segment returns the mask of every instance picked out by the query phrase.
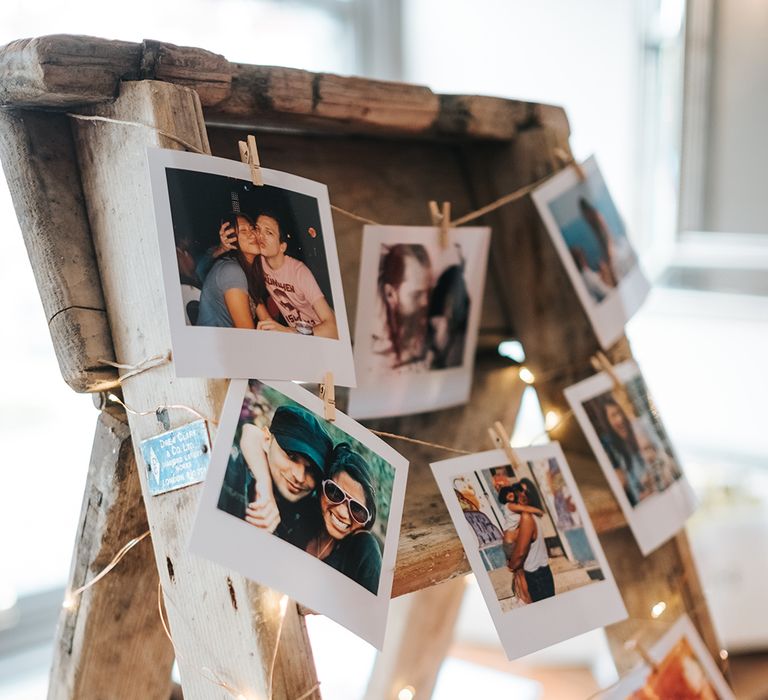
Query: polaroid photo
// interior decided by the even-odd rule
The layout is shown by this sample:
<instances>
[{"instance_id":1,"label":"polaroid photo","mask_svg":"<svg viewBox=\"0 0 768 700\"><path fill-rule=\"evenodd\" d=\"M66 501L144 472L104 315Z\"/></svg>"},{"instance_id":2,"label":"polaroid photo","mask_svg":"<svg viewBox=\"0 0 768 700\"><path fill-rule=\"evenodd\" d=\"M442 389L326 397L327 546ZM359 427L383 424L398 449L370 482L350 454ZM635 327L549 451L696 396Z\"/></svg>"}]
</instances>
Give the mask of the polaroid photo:
<instances>
[{"instance_id":1,"label":"polaroid photo","mask_svg":"<svg viewBox=\"0 0 768 700\"><path fill-rule=\"evenodd\" d=\"M504 450L494 450L434 463L431 467L507 655L511 660L590 630L627 619L626 609L582 499L559 444L549 444L516 450L521 466L519 471L510 465Z\"/></svg>"},{"instance_id":2,"label":"polaroid photo","mask_svg":"<svg viewBox=\"0 0 768 700\"><path fill-rule=\"evenodd\" d=\"M587 178L582 182L574 168L566 168L537 189L532 197L592 325L602 347L607 349L623 334L625 324L640 307L651 288L639 265L637 257L627 236L626 230L594 157L590 157L582 166Z\"/></svg>"},{"instance_id":3,"label":"polaroid photo","mask_svg":"<svg viewBox=\"0 0 768 700\"><path fill-rule=\"evenodd\" d=\"M490 228L450 229L448 246L441 248L435 227L364 226L355 332L354 355L358 385L350 392L349 413L356 418L373 418L411 414L459 405L469 400L490 240Z\"/></svg>"},{"instance_id":4,"label":"polaroid photo","mask_svg":"<svg viewBox=\"0 0 768 700\"><path fill-rule=\"evenodd\" d=\"M607 700L656 700L663 698L686 700L735 700L735 695L728 685L691 620L685 615L678 619L665 635L648 650L648 655L657 665L655 670L644 664L628 674L617 686L605 692L603 696Z\"/></svg>"},{"instance_id":5,"label":"polaroid photo","mask_svg":"<svg viewBox=\"0 0 768 700\"><path fill-rule=\"evenodd\" d=\"M253 380L232 380L223 408L221 420L190 543L190 551L236 571L250 579L280 591L317 612L326 615L380 649L383 643L402 517L408 462L388 445L340 411L332 424L323 418L323 402L293 382L265 382Z\"/></svg>"},{"instance_id":6,"label":"polaroid photo","mask_svg":"<svg viewBox=\"0 0 768 700\"><path fill-rule=\"evenodd\" d=\"M180 377L245 378L256 376L267 378L319 382L329 370L338 386L355 386L354 362L327 186L284 172L262 169L264 186L253 186L248 165L236 161L166 149L148 149L148 159L175 368Z\"/></svg>"},{"instance_id":7,"label":"polaroid photo","mask_svg":"<svg viewBox=\"0 0 768 700\"><path fill-rule=\"evenodd\" d=\"M600 373L566 389L565 395L614 493L643 554L647 555L678 532L695 509L696 500L637 365L634 361L627 361L614 368L626 391L615 392L611 378L605 373Z\"/></svg>"}]
</instances>

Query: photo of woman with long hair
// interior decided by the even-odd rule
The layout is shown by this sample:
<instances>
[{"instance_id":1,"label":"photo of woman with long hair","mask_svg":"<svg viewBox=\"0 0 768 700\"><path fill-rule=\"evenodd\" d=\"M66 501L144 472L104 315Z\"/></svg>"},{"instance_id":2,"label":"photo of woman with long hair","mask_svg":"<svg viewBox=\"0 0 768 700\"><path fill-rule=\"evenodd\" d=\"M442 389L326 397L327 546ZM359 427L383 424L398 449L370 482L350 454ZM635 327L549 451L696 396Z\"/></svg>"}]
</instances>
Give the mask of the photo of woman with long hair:
<instances>
[{"instance_id":1,"label":"photo of woman with long hair","mask_svg":"<svg viewBox=\"0 0 768 700\"><path fill-rule=\"evenodd\" d=\"M255 329L259 321L273 320L265 306L266 290L260 259L261 251L254 222L247 214L234 212L227 217L220 230L221 244L211 255L215 259L204 277L196 325L203 326Z\"/></svg>"},{"instance_id":2,"label":"photo of woman with long hair","mask_svg":"<svg viewBox=\"0 0 768 700\"><path fill-rule=\"evenodd\" d=\"M632 360L613 366L613 376L603 371L566 388L564 393L584 434L643 553L648 554L676 533L696 507L696 501L692 488L684 476L681 465L637 364Z\"/></svg>"},{"instance_id":3,"label":"photo of woman with long hair","mask_svg":"<svg viewBox=\"0 0 768 700\"><path fill-rule=\"evenodd\" d=\"M372 592L377 592L381 568L381 551L377 540L371 533L377 517L375 487L365 460L346 443L340 443L334 447L326 477L321 484L319 503L322 525L318 532L307 544L306 551L348 576Z\"/></svg>"}]
</instances>

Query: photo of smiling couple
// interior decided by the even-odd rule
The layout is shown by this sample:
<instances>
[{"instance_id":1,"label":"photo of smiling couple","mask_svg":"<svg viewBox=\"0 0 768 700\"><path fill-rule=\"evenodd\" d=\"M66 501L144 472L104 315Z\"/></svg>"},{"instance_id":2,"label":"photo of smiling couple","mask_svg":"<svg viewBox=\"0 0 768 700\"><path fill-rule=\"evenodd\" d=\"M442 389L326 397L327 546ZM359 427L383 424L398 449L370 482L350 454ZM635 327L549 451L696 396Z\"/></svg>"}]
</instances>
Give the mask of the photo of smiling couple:
<instances>
[{"instance_id":1,"label":"photo of smiling couple","mask_svg":"<svg viewBox=\"0 0 768 700\"><path fill-rule=\"evenodd\" d=\"M276 390L255 380L250 380L243 403L218 502L218 508L301 549L342 573L373 593L378 591L394 473L391 465L353 437Z\"/></svg>"}]
</instances>

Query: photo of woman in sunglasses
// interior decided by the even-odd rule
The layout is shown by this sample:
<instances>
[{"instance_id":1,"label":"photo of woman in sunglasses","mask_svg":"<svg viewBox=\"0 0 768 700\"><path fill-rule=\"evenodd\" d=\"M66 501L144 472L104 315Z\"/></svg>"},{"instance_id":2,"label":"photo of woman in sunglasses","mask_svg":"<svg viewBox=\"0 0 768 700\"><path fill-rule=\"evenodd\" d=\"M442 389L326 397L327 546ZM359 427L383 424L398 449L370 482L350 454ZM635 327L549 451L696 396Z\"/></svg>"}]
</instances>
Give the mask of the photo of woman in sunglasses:
<instances>
[{"instance_id":1,"label":"photo of woman in sunglasses","mask_svg":"<svg viewBox=\"0 0 768 700\"><path fill-rule=\"evenodd\" d=\"M392 466L361 442L276 390L256 380L250 380L243 403L218 501L218 508L278 537L303 550L350 578L374 594L378 593L394 473Z\"/></svg>"}]
</instances>

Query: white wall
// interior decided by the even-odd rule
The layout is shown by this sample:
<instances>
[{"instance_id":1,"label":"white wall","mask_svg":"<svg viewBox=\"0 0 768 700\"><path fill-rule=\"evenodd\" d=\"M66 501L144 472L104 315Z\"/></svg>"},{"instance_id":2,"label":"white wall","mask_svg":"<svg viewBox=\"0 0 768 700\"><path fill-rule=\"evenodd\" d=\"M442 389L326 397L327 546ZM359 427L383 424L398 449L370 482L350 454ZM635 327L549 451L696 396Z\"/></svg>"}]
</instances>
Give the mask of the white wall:
<instances>
[{"instance_id":1,"label":"white wall","mask_svg":"<svg viewBox=\"0 0 768 700\"><path fill-rule=\"evenodd\" d=\"M765 171L768 160L768 32L768 3L764 0L723 0L716 4L710 151L707 203L705 207L705 229L714 231L768 234L768 202Z\"/></svg>"}]
</instances>

